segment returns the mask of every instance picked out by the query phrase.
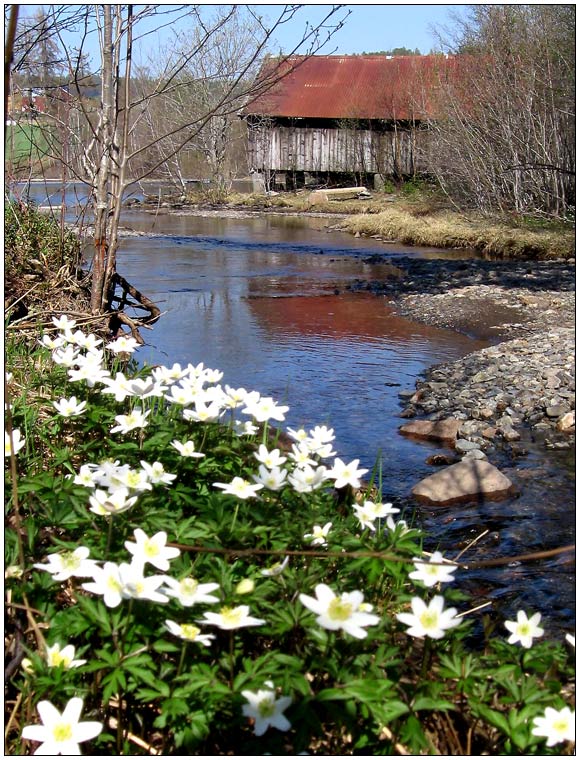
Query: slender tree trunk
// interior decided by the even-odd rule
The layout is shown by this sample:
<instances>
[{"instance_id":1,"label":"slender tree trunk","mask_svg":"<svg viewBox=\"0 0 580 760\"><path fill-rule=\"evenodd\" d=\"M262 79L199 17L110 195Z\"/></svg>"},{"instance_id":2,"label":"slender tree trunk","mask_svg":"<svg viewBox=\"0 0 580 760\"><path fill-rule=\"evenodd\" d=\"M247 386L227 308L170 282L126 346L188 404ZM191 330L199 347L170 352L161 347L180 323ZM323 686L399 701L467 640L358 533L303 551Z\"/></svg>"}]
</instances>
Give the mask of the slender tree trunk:
<instances>
[{"instance_id":1,"label":"slender tree trunk","mask_svg":"<svg viewBox=\"0 0 580 760\"><path fill-rule=\"evenodd\" d=\"M91 289L91 313L100 315L104 309L104 290L108 248L107 234L109 205L108 198L111 163L112 133L112 121L114 101L113 74L113 42L111 5L102 5L103 16L101 34L102 77L100 122L97 127L97 135L100 146L100 161L95 186L94 256Z\"/></svg>"}]
</instances>

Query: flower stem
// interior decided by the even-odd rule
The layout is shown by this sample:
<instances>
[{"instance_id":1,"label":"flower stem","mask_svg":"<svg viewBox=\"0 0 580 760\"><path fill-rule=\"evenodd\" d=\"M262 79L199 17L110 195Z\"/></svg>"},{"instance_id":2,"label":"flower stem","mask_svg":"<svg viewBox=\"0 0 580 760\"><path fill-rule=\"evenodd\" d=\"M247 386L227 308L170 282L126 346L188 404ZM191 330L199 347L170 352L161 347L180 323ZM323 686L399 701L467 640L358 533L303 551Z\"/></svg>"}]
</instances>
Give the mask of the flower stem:
<instances>
[{"instance_id":1,"label":"flower stem","mask_svg":"<svg viewBox=\"0 0 580 760\"><path fill-rule=\"evenodd\" d=\"M231 531L230 531L232 534L236 523L240 504L239 505L239 501L237 501L231 525Z\"/></svg>"},{"instance_id":2,"label":"flower stem","mask_svg":"<svg viewBox=\"0 0 580 760\"><path fill-rule=\"evenodd\" d=\"M113 529L113 515L111 514L108 521L108 526L107 541L105 553L105 559L108 560L112 541Z\"/></svg>"},{"instance_id":3,"label":"flower stem","mask_svg":"<svg viewBox=\"0 0 580 760\"><path fill-rule=\"evenodd\" d=\"M430 638L426 637L424 641L423 657L422 661L421 672L421 678L424 679L426 678L431 657L431 642Z\"/></svg>"},{"instance_id":4,"label":"flower stem","mask_svg":"<svg viewBox=\"0 0 580 760\"><path fill-rule=\"evenodd\" d=\"M234 634L233 630L229 630L229 643L230 665L230 669L229 686L233 691L234 673Z\"/></svg>"},{"instance_id":5,"label":"flower stem","mask_svg":"<svg viewBox=\"0 0 580 760\"><path fill-rule=\"evenodd\" d=\"M177 670L176 674L176 678L180 676L184 664L187 646L187 642L184 642L182 648L180 659Z\"/></svg>"}]
</instances>

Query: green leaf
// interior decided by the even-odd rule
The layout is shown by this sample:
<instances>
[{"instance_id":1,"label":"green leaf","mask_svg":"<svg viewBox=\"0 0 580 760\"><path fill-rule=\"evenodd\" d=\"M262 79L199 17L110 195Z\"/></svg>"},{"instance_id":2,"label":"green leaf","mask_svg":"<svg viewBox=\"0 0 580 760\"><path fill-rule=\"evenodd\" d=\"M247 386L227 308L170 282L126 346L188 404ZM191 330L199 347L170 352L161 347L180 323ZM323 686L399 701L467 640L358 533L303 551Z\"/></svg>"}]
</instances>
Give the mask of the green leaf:
<instances>
[{"instance_id":1,"label":"green leaf","mask_svg":"<svg viewBox=\"0 0 580 760\"><path fill-rule=\"evenodd\" d=\"M500 730L507 735L510 736L510 729L506 717L501 713L493 710L484 705L479 705L475 706L472 706L473 711L477 716L482 718L492 725Z\"/></svg>"},{"instance_id":2,"label":"green leaf","mask_svg":"<svg viewBox=\"0 0 580 760\"><path fill-rule=\"evenodd\" d=\"M152 648L156 651L160 653L170 653L180 651L180 647L172 642L164 640L159 640L153 643Z\"/></svg>"},{"instance_id":3,"label":"green leaf","mask_svg":"<svg viewBox=\"0 0 580 760\"><path fill-rule=\"evenodd\" d=\"M135 692L135 698L144 702L151 702L161 698L162 695L155 689L141 688Z\"/></svg>"},{"instance_id":4,"label":"green leaf","mask_svg":"<svg viewBox=\"0 0 580 760\"><path fill-rule=\"evenodd\" d=\"M427 710L442 711L455 709L455 706L450 702L446 700L425 696L416 698L412 705L413 710L416 711Z\"/></svg>"}]
</instances>

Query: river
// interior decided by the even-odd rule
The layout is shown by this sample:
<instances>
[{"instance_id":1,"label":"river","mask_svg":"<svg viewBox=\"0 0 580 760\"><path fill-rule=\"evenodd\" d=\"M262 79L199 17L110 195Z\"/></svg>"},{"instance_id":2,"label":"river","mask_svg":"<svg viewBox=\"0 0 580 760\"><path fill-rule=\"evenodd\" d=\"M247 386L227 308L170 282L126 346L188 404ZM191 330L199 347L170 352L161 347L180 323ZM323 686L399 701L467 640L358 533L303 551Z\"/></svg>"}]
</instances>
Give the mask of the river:
<instances>
[{"instance_id":1,"label":"river","mask_svg":"<svg viewBox=\"0 0 580 760\"><path fill-rule=\"evenodd\" d=\"M250 218L206 217L168 212L153 214L134 210L123 213L123 225L148 235L123 238L118 258L118 271L159 306L164 315L152 329L142 331L147 344L139 350L139 361L148 364L199 363L224 371L223 382L269 395L290 406L285 425L293 427L327 424L335 429L337 454L347 460L358 458L370 470L379 462L382 471L383 499L396 502L405 518L427 529L426 548L439 548L451 557L486 529L477 554L467 552L465 561L526 553L530 536L542 536L547 549L569 543L574 533L574 495L568 455L548 454L528 440L529 455L517 465L525 486L518 496L499 502L436 509L418 508L409 497L410 487L434 470L425 460L440 449L436 444L418 443L398 434L402 404L398 393L415 389L415 380L428 367L458 358L489 344L485 341L404 319L386 298L346 291L346 286L355 279L381 280L388 273L390 264L367 262L373 254L447 258L472 257L474 253L393 246L328 230L333 218L262 214ZM540 610L553 635L573 630L575 609L574 567L570 555L539 563L527 563L469 572L463 580L478 601L493 600L497 611L513 618L518 609ZM507 470L515 463L504 461Z\"/></svg>"}]
</instances>

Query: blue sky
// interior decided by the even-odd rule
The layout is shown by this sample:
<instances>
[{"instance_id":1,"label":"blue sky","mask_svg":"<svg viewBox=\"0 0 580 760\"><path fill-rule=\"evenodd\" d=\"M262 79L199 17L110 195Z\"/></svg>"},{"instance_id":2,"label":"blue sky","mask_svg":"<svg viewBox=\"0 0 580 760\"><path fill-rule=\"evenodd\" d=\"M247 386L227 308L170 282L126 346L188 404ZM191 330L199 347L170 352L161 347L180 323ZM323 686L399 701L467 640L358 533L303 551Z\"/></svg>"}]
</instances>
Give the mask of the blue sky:
<instances>
[{"instance_id":1,"label":"blue sky","mask_svg":"<svg viewBox=\"0 0 580 760\"><path fill-rule=\"evenodd\" d=\"M341 17L347 8L350 13L343 28L335 34L327 45L317 52L321 54L353 54L391 49L397 47L417 48L423 53L427 53L436 46L436 40L431 30L431 25L444 26L450 22L452 11L460 14L470 7L465 5L370 3L349 3L336 16ZM316 24L321 21L331 8L331 4L318 4L310 3L304 5L288 23L278 27L275 34L276 43L271 52L291 52L301 38L307 23ZM259 13L273 22L279 14L283 4L251 4ZM95 63L98 59L96 39L87 39L85 50L89 52ZM23 2L21 6L21 17L33 13L39 5ZM146 47L150 55L156 47L155 36L148 36ZM167 31L158 35L159 44L167 43L172 36ZM202 2L197 4L207 6L208 13L219 6L213 3ZM66 43L74 45L79 41L70 36ZM170 2L161 4L171 6Z\"/></svg>"},{"instance_id":2,"label":"blue sky","mask_svg":"<svg viewBox=\"0 0 580 760\"><path fill-rule=\"evenodd\" d=\"M430 29L431 25L444 26L450 23L450 12L461 13L466 9L466 5L412 4L349 4L345 5L351 12L343 28L336 33L321 53L331 54L336 47L336 54L352 54L391 49L396 47L419 48L421 53L427 53L436 46L436 40ZM300 12L293 23L277 30L276 36L284 52L288 52L292 43L301 32L306 20L316 23L329 9L328 5L307 4ZM273 18L277 6L264 5L264 14Z\"/></svg>"}]
</instances>

